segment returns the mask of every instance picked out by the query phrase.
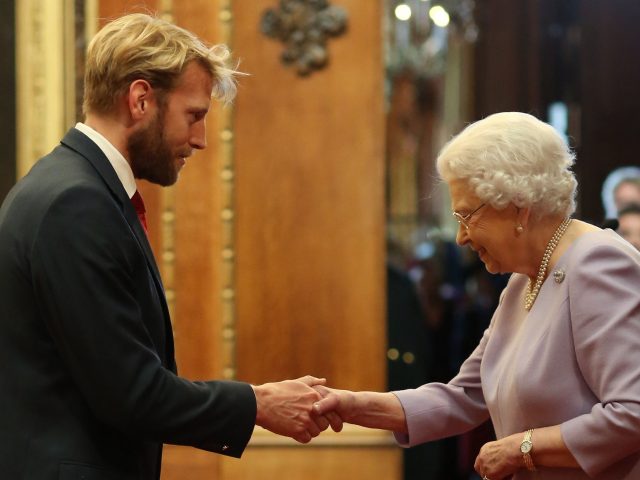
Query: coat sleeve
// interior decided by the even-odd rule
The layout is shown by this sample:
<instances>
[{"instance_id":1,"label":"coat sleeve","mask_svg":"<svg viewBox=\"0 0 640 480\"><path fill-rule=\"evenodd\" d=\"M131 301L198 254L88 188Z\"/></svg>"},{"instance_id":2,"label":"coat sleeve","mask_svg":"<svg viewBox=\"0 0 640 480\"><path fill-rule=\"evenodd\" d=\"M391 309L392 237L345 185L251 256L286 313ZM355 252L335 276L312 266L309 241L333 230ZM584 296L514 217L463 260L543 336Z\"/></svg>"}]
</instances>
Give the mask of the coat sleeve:
<instances>
[{"instance_id":1,"label":"coat sleeve","mask_svg":"<svg viewBox=\"0 0 640 480\"><path fill-rule=\"evenodd\" d=\"M599 401L591 408L590 412L563 423L561 429L565 443L580 465L590 476L594 476L616 462L640 450L640 294L638 288L640 284L640 257L626 244L608 244L594 245L572 259L569 292L572 333L578 366L587 384Z\"/></svg>"},{"instance_id":2,"label":"coat sleeve","mask_svg":"<svg viewBox=\"0 0 640 480\"><path fill-rule=\"evenodd\" d=\"M418 388L393 392L401 402L405 415L408 428L408 434L394 433L396 440L401 446L410 447L430 441L463 433L479 425L489 418L489 413L484 400L481 381L480 366L485 347L489 337L491 329L491 324L484 334L479 344L474 351L463 364L458 374L448 384L438 383L429 383Z\"/></svg>"},{"instance_id":3,"label":"coat sleeve","mask_svg":"<svg viewBox=\"0 0 640 480\"><path fill-rule=\"evenodd\" d=\"M131 437L167 443L187 445L239 457L252 435L256 413L256 400L251 386L243 383L218 381L190 382L177 376L163 366L148 327L149 322L162 322L161 318L149 318L149 312L142 309L139 300L142 290L151 288L144 255L117 203L105 189L85 186L65 190L53 199L41 221L31 249L31 274L38 309L51 335L65 372L70 372L73 387L78 389L97 418Z\"/></svg>"}]
</instances>

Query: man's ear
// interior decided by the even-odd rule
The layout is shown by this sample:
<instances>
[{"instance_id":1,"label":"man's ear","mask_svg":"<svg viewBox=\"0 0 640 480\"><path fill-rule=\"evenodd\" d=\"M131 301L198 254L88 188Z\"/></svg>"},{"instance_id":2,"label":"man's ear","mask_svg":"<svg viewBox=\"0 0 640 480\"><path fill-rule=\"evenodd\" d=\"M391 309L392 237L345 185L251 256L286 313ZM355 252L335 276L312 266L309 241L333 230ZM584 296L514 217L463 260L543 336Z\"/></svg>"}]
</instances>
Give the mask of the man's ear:
<instances>
[{"instance_id":1,"label":"man's ear","mask_svg":"<svg viewBox=\"0 0 640 480\"><path fill-rule=\"evenodd\" d=\"M133 120L143 120L145 116L148 116L149 111L155 99L152 87L147 80L137 79L131 83L128 92L128 105L131 116Z\"/></svg>"}]
</instances>

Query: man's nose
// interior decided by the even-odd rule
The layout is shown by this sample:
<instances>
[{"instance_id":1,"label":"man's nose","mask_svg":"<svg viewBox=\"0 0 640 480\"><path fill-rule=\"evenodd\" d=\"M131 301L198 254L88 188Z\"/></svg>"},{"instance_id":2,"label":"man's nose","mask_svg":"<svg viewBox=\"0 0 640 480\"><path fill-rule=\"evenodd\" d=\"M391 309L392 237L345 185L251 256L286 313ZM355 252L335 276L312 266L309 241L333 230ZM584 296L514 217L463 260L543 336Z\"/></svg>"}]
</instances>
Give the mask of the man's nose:
<instances>
[{"instance_id":1,"label":"man's nose","mask_svg":"<svg viewBox=\"0 0 640 480\"><path fill-rule=\"evenodd\" d=\"M206 134L206 130L205 121L194 123L191 128L190 144L193 148L203 150L207 145Z\"/></svg>"}]
</instances>

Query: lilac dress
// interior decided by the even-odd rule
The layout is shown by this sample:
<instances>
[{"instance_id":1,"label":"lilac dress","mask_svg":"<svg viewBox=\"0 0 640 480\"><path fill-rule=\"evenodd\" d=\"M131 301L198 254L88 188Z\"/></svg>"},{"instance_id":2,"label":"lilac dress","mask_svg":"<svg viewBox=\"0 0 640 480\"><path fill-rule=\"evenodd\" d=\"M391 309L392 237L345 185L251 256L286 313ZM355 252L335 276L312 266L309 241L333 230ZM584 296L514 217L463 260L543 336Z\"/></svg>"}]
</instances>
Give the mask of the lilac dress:
<instances>
[{"instance_id":1,"label":"lilac dress","mask_svg":"<svg viewBox=\"0 0 640 480\"><path fill-rule=\"evenodd\" d=\"M640 479L640 253L610 230L586 233L578 238L563 255L545 281L530 312L524 310L524 295L528 277L514 273L502 295L500 303L477 348L465 362L457 376L448 384L433 383L414 389L395 392L405 411L409 431L408 435L396 433L396 439L403 447L465 432L491 417L498 439L531 428L560 425L563 439L581 467L577 469L540 467L535 474L521 468L512 479L572 480L593 478L603 480Z\"/></svg>"}]
</instances>

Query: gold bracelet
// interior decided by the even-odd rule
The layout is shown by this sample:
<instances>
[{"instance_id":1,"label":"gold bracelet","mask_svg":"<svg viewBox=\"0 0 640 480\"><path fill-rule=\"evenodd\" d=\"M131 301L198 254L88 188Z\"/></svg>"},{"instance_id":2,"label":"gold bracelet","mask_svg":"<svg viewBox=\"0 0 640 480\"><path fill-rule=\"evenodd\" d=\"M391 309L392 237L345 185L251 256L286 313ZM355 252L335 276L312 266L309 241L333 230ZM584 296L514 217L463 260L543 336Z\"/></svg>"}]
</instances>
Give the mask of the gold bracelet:
<instances>
[{"instance_id":1,"label":"gold bracelet","mask_svg":"<svg viewBox=\"0 0 640 480\"><path fill-rule=\"evenodd\" d=\"M523 439L520 445L520 450L522 454L524 463L526 467L529 471L536 471L536 469L531 456L532 448L533 450L532 435L534 429L529 429L525 434Z\"/></svg>"}]
</instances>

